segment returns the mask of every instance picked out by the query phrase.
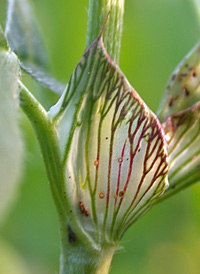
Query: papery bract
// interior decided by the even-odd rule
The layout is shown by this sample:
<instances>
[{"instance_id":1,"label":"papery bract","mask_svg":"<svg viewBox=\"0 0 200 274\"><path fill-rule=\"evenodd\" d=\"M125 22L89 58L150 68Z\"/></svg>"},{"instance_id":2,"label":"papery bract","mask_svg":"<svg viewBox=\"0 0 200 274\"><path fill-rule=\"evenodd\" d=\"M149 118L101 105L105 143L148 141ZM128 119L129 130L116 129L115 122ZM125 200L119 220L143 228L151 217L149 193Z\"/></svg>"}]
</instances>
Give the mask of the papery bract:
<instances>
[{"instance_id":1,"label":"papery bract","mask_svg":"<svg viewBox=\"0 0 200 274\"><path fill-rule=\"evenodd\" d=\"M101 35L99 36L85 52L72 75L64 93L56 105L52 107L49 113L56 123L60 140L62 153L66 168L66 176L67 182L64 188L70 191L73 208L77 213L78 220L86 231L98 242L118 242L125 231L132 223L149 209L155 201L164 191L167 186L167 174L168 170L167 159L167 148L163 129L156 116L152 113L129 83L120 70L107 54L104 48Z\"/></svg>"},{"instance_id":2,"label":"papery bract","mask_svg":"<svg viewBox=\"0 0 200 274\"><path fill-rule=\"evenodd\" d=\"M189 108L180 112L174 114L168 117L166 121L163 125L166 135L168 145L169 167L169 171L170 185L163 197L164 198L171 195L173 193L175 193L188 186L199 181L200 177L200 101Z\"/></svg>"},{"instance_id":3,"label":"papery bract","mask_svg":"<svg viewBox=\"0 0 200 274\"><path fill-rule=\"evenodd\" d=\"M200 41L197 44L191 51L180 63L172 74L167 84L164 96L159 109L158 113L158 117L162 123L169 115L181 111L191 106L200 100Z\"/></svg>"},{"instance_id":4,"label":"papery bract","mask_svg":"<svg viewBox=\"0 0 200 274\"><path fill-rule=\"evenodd\" d=\"M161 200L166 198L186 187L200 180L199 163L200 165L200 121L199 117L200 91L200 42L195 46L191 51L180 63L172 74L167 84L166 90L158 112L158 116L161 121L164 128L168 145L169 163L169 188L162 197Z\"/></svg>"}]
</instances>

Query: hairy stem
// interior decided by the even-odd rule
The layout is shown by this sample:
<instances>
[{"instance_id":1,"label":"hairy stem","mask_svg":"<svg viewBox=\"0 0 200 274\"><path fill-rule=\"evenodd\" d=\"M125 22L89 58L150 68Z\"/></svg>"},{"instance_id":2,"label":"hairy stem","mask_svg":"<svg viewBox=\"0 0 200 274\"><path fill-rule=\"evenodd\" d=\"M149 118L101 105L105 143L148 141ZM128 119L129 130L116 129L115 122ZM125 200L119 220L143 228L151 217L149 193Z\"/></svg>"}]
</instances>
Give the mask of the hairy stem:
<instances>
[{"instance_id":1,"label":"hairy stem","mask_svg":"<svg viewBox=\"0 0 200 274\"><path fill-rule=\"evenodd\" d=\"M58 135L55 127L44 108L41 105L23 84L20 80L19 83L19 96L20 106L29 119L32 125L38 140L43 158L51 190L56 206L58 212L61 230L61 247L62 252L61 261L61 274L66 273L84 273L80 269L90 269L91 261L91 256L85 254L98 254L95 257L95 268L96 266L97 257L100 257L100 248L94 243L81 226L77 219L76 213L72 208L67 188L64 193L62 186L65 185L64 167L61 159ZM77 261L85 256L86 260L84 264L87 266L78 264L80 272L77 272ZM86 271L85 273L96 273ZM71 247L72 242L75 246ZM77 254L74 250L79 251ZM69 272L70 269L75 271ZM83 255L81 252L84 250ZM66 199L67 195L69 199ZM97 266L101 268L101 265ZM65 195L65 198L62 196ZM85 251L88 250L88 253ZM108 264L104 264L104 266Z\"/></svg>"},{"instance_id":2,"label":"hairy stem","mask_svg":"<svg viewBox=\"0 0 200 274\"><path fill-rule=\"evenodd\" d=\"M110 266L112 259L116 246L106 246L99 249L95 249L91 246L87 246L82 243L80 236L75 234L71 229L69 225L64 224L61 228L61 247L60 270L60 274L75 274L79 273L84 274L108 274L109 272Z\"/></svg>"},{"instance_id":3,"label":"hairy stem","mask_svg":"<svg viewBox=\"0 0 200 274\"><path fill-rule=\"evenodd\" d=\"M45 166L51 190L57 209L61 223L68 221L73 228L73 229L77 234L81 235L82 241L85 244L92 245L91 241L77 222L75 212L71 212L72 204L71 206L68 190L62 188L65 184L65 178L63 162L62 163L61 157L58 134L53 122L52 122L44 108L41 105L20 80L19 85L20 92L19 93L20 106L29 119L32 125L39 143Z\"/></svg>"},{"instance_id":4,"label":"hairy stem","mask_svg":"<svg viewBox=\"0 0 200 274\"><path fill-rule=\"evenodd\" d=\"M46 169L48 178L53 196L58 212L63 212L63 206L61 200L61 196L62 198L61 192L60 185L63 179L63 170L61 162L60 152L56 132L53 125L49 119L45 110L32 94L28 90L20 80L19 85L19 94L20 106L25 113L29 119L32 125L38 140L41 150Z\"/></svg>"},{"instance_id":5,"label":"hairy stem","mask_svg":"<svg viewBox=\"0 0 200 274\"><path fill-rule=\"evenodd\" d=\"M72 200L70 196L70 192L66 187L65 168L61 159L60 144L59 136L54 122L45 110L40 104L21 82L19 82L19 93L20 105L22 109L28 117L35 131L42 153L52 194L58 211L60 224L61 236L61 247L60 274L75 274L79 273L92 274L105 274L109 273L110 264L116 247L117 246L100 244L96 243L84 229L76 216L76 206L72 204ZM124 0L89 0L89 14L88 27L87 46L89 46L100 34L106 18L109 12L110 13L103 35L104 43L108 53L115 62L119 64L119 59L122 29L124 6Z\"/></svg>"},{"instance_id":6,"label":"hairy stem","mask_svg":"<svg viewBox=\"0 0 200 274\"><path fill-rule=\"evenodd\" d=\"M103 38L104 44L107 51L110 57L119 65L120 50L121 44L121 39L123 23L124 5L125 0L89 0L89 14L88 25L87 40L86 45L89 46L100 33L106 18L106 17L110 11L110 15L104 31Z\"/></svg>"}]
</instances>

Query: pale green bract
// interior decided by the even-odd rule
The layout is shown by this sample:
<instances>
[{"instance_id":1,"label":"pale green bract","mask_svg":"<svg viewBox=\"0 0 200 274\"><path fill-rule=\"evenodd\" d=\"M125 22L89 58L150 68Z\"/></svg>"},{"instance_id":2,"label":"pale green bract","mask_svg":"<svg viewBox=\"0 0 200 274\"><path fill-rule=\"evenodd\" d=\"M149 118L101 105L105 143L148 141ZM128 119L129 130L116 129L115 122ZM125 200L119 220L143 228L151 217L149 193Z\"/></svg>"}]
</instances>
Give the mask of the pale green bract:
<instances>
[{"instance_id":1,"label":"pale green bract","mask_svg":"<svg viewBox=\"0 0 200 274\"><path fill-rule=\"evenodd\" d=\"M118 242L128 227L149 209L162 194L168 185L167 176L168 171L167 154L167 148L163 129L156 116L152 113L129 83L121 71L107 54L100 35L85 52L72 75L65 91L56 105L51 108L48 115L52 118L57 128L60 140L62 156L66 171L66 184L63 188L63 192L69 192L72 206L71 210L77 212L78 221L89 235L98 243L108 242L112 244Z\"/></svg>"},{"instance_id":2,"label":"pale green bract","mask_svg":"<svg viewBox=\"0 0 200 274\"><path fill-rule=\"evenodd\" d=\"M187 109L169 116L166 121L163 125L166 135L168 145L169 167L169 180L170 186L164 194L163 197L164 198L173 194L190 185L199 181L200 177L200 101L191 107Z\"/></svg>"},{"instance_id":3,"label":"pale green bract","mask_svg":"<svg viewBox=\"0 0 200 274\"><path fill-rule=\"evenodd\" d=\"M188 55L183 59L172 74L167 84L166 90L158 112L158 118L162 121L165 132L168 145L169 167L169 187L162 197L161 200L166 198L186 187L200 180L200 107L199 109L200 101L200 42L198 42Z\"/></svg>"},{"instance_id":4,"label":"pale green bract","mask_svg":"<svg viewBox=\"0 0 200 274\"><path fill-rule=\"evenodd\" d=\"M158 111L158 117L162 122L170 115L179 111L181 111L191 106L200 100L200 40L191 51L180 63L174 71L171 76L167 84L164 96Z\"/></svg>"}]
</instances>

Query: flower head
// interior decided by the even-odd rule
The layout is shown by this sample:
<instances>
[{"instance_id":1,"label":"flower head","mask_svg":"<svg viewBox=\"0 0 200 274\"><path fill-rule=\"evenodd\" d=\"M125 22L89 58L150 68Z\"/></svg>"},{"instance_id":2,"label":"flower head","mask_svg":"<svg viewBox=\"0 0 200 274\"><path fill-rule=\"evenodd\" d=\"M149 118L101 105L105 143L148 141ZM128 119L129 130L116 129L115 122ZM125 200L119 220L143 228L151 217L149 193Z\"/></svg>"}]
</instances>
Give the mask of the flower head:
<instances>
[{"instance_id":1,"label":"flower head","mask_svg":"<svg viewBox=\"0 0 200 274\"><path fill-rule=\"evenodd\" d=\"M163 130L159 121L131 86L121 71L108 55L103 45L102 39L100 35L86 51L72 74L68 85L59 102L51 109L50 113L57 121L57 126L62 146L63 158L65 162L67 182L65 188L70 189L72 206L77 213L77 217L84 230L91 235L98 242L118 242L125 231L132 223L147 211L164 191L168 185L167 178L168 169L167 158L167 147Z\"/></svg>"},{"instance_id":2,"label":"flower head","mask_svg":"<svg viewBox=\"0 0 200 274\"><path fill-rule=\"evenodd\" d=\"M168 82L162 102L158 112L158 116L162 123L165 133L168 146L169 178L169 187L161 199L164 199L170 196L188 186L199 181L200 177L200 151L199 147L200 139L200 42L195 46L191 51L180 63L172 74Z\"/></svg>"}]
</instances>

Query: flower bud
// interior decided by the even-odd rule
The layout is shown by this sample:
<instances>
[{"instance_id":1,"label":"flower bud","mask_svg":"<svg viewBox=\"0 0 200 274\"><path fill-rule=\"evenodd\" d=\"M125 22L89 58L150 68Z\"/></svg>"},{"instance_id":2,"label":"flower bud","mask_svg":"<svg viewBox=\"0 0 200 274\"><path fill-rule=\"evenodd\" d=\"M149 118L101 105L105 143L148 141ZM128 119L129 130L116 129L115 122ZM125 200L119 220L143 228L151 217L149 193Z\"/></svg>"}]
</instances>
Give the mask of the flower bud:
<instances>
[{"instance_id":1,"label":"flower bud","mask_svg":"<svg viewBox=\"0 0 200 274\"><path fill-rule=\"evenodd\" d=\"M168 145L169 176L169 180L170 186L164 194L162 198L163 199L173 194L190 185L199 181L200 177L200 112L200 101L191 107L187 109L169 116L163 126L166 134L166 138Z\"/></svg>"},{"instance_id":2,"label":"flower bud","mask_svg":"<svg viewBox=\"0 0 200 274\"><path fill-rule=\"evenodd\" d=\"M161 199L162 200L172 195L195 182L199 181L200 177L199 166L200 168L200 152L199 148L200 136L199 126L200 120L200 55L200 41L190 53L186 56L173 73L168 82L163 100L162 101L158 116L163 123L163 125L165 132L168 146L169 178L169 187Z\"/></svg>"},{"instance_id":3,"label":"flower bud","mask_svg":"<svg viewBox=\"0 0 200 274\"><path fill-rule=\"evenodd\" d=\"M200 84L199 86L200 80L200 42L198 42L196 46L192 50L181 62L172 74L168 82L166 87L165 94L161 103L158 113L158 117L160 121L164 121L168 116L172 114L185 109L191 106L200 100Z\"/></svg>"},{"instance_id":4,"label":"flower bud","mask_svg":"<svg viewBox=\"0 0 200 274\"><path fill-rule=\"evenodd\" d=\"M64 93L57 104L49 111L53 119L57 120L57 124L66 171L66 181L65 191L70 192L71 203L77 214L77 218L83 229L99 243L114 243L118 242L127 228L150 208L156 200L164 191L168 185L167 178L168 167L167 160L167 148L162 127L156 116L152 113L129 83L121 71L105 52L101 35L93 43L85 52L75 69Z\"/></svg>"}]
</instances>

